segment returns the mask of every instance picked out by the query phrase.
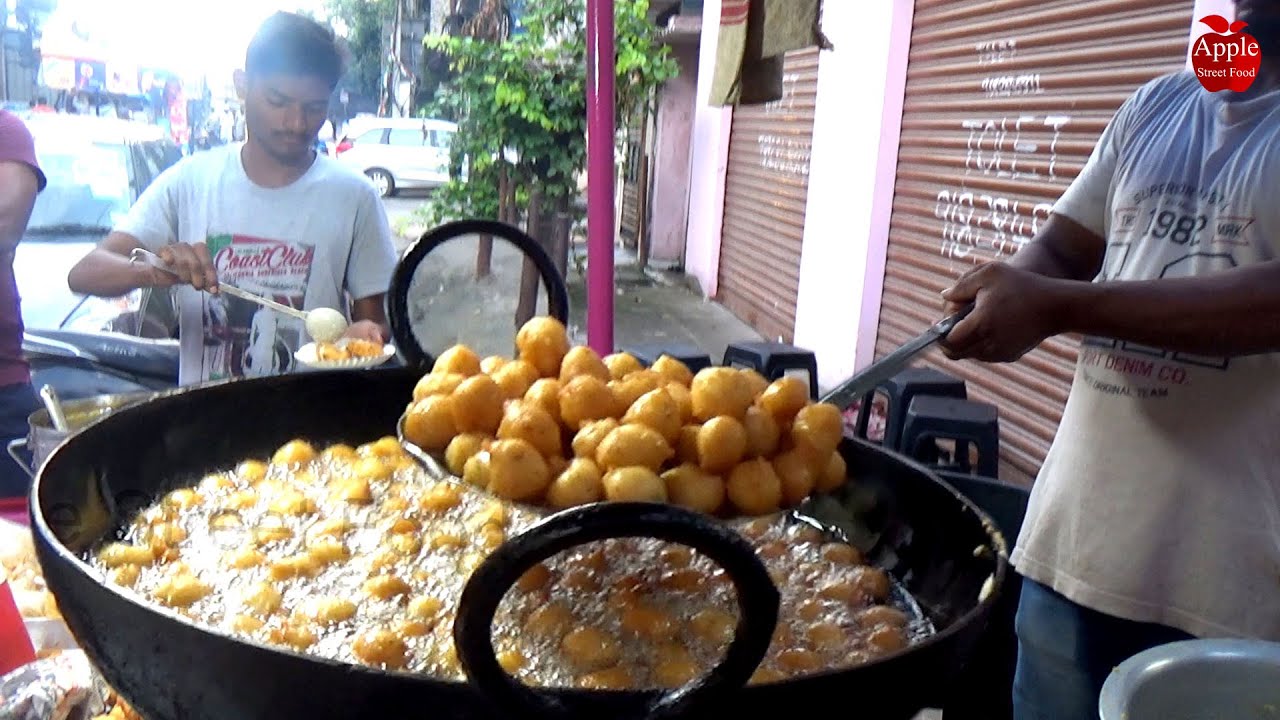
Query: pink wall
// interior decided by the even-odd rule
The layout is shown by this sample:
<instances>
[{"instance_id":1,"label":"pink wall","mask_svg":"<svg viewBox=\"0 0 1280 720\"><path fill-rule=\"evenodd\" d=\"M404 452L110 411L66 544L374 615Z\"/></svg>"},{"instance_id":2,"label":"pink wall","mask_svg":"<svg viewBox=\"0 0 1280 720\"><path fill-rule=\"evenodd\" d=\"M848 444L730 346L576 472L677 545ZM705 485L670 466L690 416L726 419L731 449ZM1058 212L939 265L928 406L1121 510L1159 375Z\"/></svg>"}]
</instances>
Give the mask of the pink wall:
<instances>
[{"instance_id":1,"label":"pink wall","mask_svg":"<svg viewBox=\"0 0 1280 720\"><path fill-rule=\"evenodd\" d=\"M691 161L690 144L697 93L698 67L698 48L696 44L678 44L671 48L680 66L679 74L665 85L662 90L656 125L654 175L652 186L650 241L650 263L660 267L677 264L685 247L685 236L688 229Z\"/></svg>"},{"instance_id":2,"label":"pink wall","mask_svg":"<svg viewBox=\"0 0 1280 720\"><path fill-rule=\"evenodd\" d=\"M721 0L705 0L697 82L697 99L694 115L689 183L689 217L686 238L685 271L697 280L704 295L714 297L717 291L719 256L723 219L724 195L732 112L731 108L713 108L707 104L716 54Z\"/></svg>"},{"instance_id":3,"label":"pink wall","mask_svg":"<svg viewBox=\"0 0 1280 720\"><path fill-rule=\"evenodd\" d=\"M1196 0L1193 12L1191 30L1188 44L1187 67L1191 68L1190 58L1191 44L1203 34L1211 31L1208 27L1200 23L1199 19L1209 15L1217 14L1231 19L1235 19L1235 0Z\"/></svg>"},{"instance_id":4,"label":"pink wall","mask_svg":"<svg viewBox=\"0 0 1280 720\"><path fill-rule=\"evenodd\" d=\"M830 388L872 360L878 315L897 162L898 145L914 0L870 3L829 2L824 5L823 29L834 48L821 54L807 212L800 271L795 343L817 353L821 387ZM886 32L868 32L867 28L886 28Z\"/></svg>"}]
</instances>

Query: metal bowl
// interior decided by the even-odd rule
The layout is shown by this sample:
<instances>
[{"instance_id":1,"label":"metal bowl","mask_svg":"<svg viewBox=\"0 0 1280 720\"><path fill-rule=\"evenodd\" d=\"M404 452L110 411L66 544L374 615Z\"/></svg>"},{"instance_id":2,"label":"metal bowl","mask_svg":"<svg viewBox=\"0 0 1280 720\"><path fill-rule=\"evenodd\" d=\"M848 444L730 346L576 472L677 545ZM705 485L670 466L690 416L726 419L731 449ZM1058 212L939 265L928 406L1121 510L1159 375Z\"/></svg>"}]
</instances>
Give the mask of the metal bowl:
<instances>
[{"instance_id":1,"label":"metal bowl","mask_svg":"<svg viewBox=\"0 0 1280 720\"><path fill-rule=\"evenodd\" d=\"M1108 677L1101 692L1099 708L1101 720L1275 720L1280 717L1280 643L1249 640L1206 639L1175 642L1159 646L1138 654L1121 663Z\"/></svg>"}]
</instances>

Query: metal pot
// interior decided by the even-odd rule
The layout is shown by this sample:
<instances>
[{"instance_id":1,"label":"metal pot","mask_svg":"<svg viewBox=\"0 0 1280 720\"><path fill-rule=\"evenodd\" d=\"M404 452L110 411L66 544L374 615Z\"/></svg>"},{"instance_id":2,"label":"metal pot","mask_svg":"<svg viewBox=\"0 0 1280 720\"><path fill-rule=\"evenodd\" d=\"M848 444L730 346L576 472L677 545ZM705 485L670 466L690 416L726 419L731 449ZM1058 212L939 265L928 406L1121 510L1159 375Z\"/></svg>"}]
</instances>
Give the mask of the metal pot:
<instances>
[{"instance_id":1,"label":"metal pot","mask_svg":"<svg viewBox=\"0 0 1280 720\"><path fill-rule=\"evenodd\" d=\"M1108 677L1101 691L1099 709L1101 720L1169 720L1175 718L1229 718L1236 719L1280 717L1280 643L1233 639L1199 639L1166 644L1142 652L1122 662Z\"/></svg>"},{"instance_id":2,"label":"metal pot","mask_svg":"<svg viewBox=\"0 0 1280 720\"><path fill-rule=\"evenodd\" d=\"M131 393L99 396L63 402L62 405L70 431L55 430L47 409L42 408L28 415L28 436L10 441L7 447L9 455L32 477L55 448L68 438L86 427L118 410L156 397L159 393ZM25 448L30 453L32 462L29 466L22 452Z\"/></svg>"}]
</instances>

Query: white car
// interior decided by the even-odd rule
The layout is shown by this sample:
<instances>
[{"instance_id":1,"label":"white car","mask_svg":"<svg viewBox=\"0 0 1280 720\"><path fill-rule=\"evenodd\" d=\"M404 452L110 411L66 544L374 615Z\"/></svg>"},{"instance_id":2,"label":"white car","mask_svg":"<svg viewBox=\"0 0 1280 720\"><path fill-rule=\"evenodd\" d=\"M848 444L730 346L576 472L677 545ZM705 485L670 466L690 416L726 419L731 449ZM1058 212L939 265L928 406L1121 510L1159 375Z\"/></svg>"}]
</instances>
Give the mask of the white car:
<instances>
[{"instance_id":1,"label":"white car","mask_svg":"<svg viewBox=\"0 0 1280 720\"><path fill-rule=\"evenodd\" d=\"M369 177L382 197L388 197L403 189L432 189L449 181L450 145L457 128L455 123L443 120L402 118L359 118L352 121L347 133L334 149L336 159Z\"/></svg>"}]
</instances>

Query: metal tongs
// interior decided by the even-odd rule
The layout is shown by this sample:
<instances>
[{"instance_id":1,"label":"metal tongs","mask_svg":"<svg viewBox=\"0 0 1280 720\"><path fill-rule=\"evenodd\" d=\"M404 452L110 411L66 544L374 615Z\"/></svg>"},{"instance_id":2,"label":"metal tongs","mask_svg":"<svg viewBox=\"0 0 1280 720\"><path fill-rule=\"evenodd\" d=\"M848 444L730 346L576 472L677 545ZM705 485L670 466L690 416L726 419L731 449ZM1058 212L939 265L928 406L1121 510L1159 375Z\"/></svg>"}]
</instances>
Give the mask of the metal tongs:
<instances>
[{"instance_id":1,"label":"metal tongs","mask_svg":"<svg viewBox=\"0 0 1280 720\"><path fill-rule=\"evenodd\" d=\"M959 311L933 325L923 333L859 372L823 397L822 402L831 403L842 409L846 409L875 389L884 381L894 376L909 365L917 356L948 335L957 324L971 313L975 303L969 303Z\"/></svg>"}]
</instances>

